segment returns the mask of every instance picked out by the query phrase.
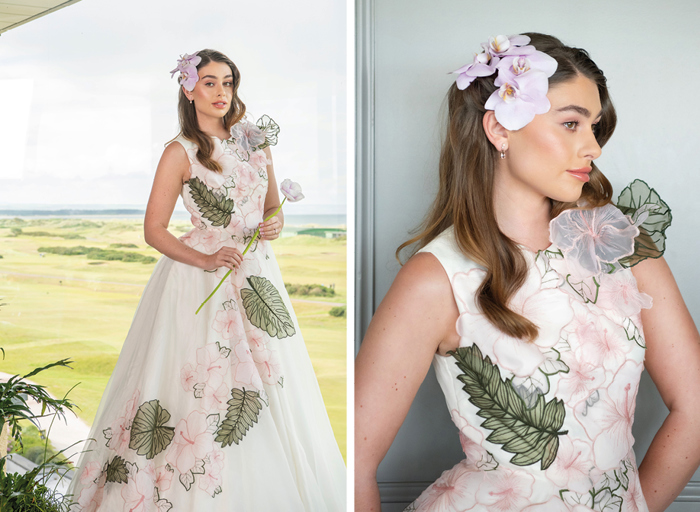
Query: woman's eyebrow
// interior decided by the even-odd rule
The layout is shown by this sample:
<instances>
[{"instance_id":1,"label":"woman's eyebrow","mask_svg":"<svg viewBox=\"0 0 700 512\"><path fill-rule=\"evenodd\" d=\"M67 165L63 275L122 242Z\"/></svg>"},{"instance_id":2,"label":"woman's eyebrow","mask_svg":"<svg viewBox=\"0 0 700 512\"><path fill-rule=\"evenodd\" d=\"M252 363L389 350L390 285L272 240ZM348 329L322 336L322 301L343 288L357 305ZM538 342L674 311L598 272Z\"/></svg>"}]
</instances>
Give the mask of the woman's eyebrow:
<instances>
[{"instance_id":1,"label":"woman's eyebrow","mask_svg":"<svg viewBox=\"0 0 700 512\"><path fill-rule=\"evenodd\" d=\"M212 75L206 75L201 78L203 79L207 78L214 79L218 79L219 77ZM233 75L229 74L225 76L224 75L224 79L228 78L232 78L232 76Z\"/></svg>"},{"instance_id":2,"label":"woman's eyebrow","mask_svg":"<svg viewBox=\"0 0 700 512\"><path fill-rule=\"evenodd\" d=\"M557 112L574 111L586 117L591 118L591 112L587 108L573 104L572 104L567 106L557 109ZM601 116L602 110L595 117L597 118Z\"/></svg>"}]
</instances>

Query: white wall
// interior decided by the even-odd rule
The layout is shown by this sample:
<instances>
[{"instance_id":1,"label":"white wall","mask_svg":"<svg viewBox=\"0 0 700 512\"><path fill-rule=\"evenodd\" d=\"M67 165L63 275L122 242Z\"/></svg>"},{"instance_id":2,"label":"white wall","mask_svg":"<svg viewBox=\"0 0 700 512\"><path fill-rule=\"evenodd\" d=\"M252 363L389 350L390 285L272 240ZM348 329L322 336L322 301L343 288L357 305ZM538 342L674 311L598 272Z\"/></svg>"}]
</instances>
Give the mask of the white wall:
<instances>
[{"instance_id":1,"label":"white wall","mask_svg":"<svg viewBox=\"0 0 700 512\"><path fill-rule=\"evenodd\" d=\"M618 193L628 182L640 177L656 189L673 210L673 226L669 229L666 256L696 323L700 323L700 268L696 263L699 248L700 204L695 200L700 184L700 96L697 92L700 79L697 51L700 46L700 4L687 0L665 5L653 0L584 1L539 0L535 2L501 0L492 2L455 0L358 0L358 145L357 332L360 339L371 314L386 293L399 268L393 253L422 219L436 192L439 145L444 117L444 97L455 76L446 74L471 61L481 42L493 35L537 31L554 35L571 45L585 48L606 75L619 120L617 130L597 162ZM462 457L455 427L450 422L432 371L419 393L407 419L378 474L385 502L405 503ZM640 460L667 411L646 375L638 399L635 433ZM688 486L672 512L700 509L700 483ZM400 504L386 505L384 510L401 510Z\"/></svg>"}]
</instances>

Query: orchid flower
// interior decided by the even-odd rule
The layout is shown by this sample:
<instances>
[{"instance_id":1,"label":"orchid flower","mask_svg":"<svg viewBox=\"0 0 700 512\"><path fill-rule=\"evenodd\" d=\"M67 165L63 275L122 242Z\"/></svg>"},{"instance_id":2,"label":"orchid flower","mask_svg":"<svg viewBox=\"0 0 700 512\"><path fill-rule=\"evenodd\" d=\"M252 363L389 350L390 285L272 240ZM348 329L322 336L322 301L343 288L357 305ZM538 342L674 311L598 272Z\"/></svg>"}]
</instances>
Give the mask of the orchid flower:
<instances>
[{"instance_id":1,"label":"orchid flower","mask_svg":"<svg viewBox=\"0 0 700 512\"><path fill-rule=\"evenodd\" d=\"M263 219L266 222L279 213L286 200L293 202L297 202L301 200L305 197L299 184L289 179L284 179L280 186L280 190L284 196L284 198L276 210L270 215ZM216 292L231 273L233 270L229 270L211 293L198 308L195 314L198 314L202 308ZM253 243L258 237L261 229L258 227L242 253L242 257L247 253Z\"/></svg>"},{"instance_id":2,"label":"orchid flower","mask_svg":"<svg viewBox=\"0 0 700 512\"><path fill-rule=\"evenodd\" d=\"M195 52L191 55L185 54L181 56L175 69L171 71L171 79L175 73L180 72L179 80L179 84L185 88L186 90L191 92L194 88L195 84L199 81L199 78L196 66L201 62L201 58L196 54L199 52Z\"/></svg>"},{"instance_id":3,"label":"orchid flower","mask_svg":"<svg viewBox=\"0 0 700 512\"><path fill-rule=\"evenodd\" d=\"M551 106L546 96L548 89L548 78L553 75L557 67L557 61L529 44L530 37L522 35L509 36L499 35L482 44L483 52L476 55L473 62L455 71L457 75L456 84L458 89L464 90L478 77L484 77L499 72L494 84L500 88L493 92L484 105L487 110L494 110L497 121L508 130L517 130L522 128L534 119L534 115L546 113Z\"/></svg>"}]
</instances>

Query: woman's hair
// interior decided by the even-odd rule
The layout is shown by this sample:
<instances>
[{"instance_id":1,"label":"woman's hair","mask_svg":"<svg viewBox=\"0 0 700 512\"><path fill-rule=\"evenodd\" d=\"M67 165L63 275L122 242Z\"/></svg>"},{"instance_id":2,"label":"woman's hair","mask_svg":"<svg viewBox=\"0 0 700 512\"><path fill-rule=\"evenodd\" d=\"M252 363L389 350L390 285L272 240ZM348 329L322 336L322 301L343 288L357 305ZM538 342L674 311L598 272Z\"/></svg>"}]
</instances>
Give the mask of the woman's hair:
<instances>
[{"instance_id":1,"label":"woman's hair","mask_svg":"<svg viewBox=\"0 0 700 512\"><path fill-rule=\"evenodd\" d=\"M186 97L181 86L179 94L178 112L181 134L187 139L193 142L198 146L197 159L204 167L216 172L223 172L218 162L214 161L211 157L214 146L210 137L199 128L195 107ZM240 72L234 63L225 55L217 51L209 49L203 49L196 54L202 59L197 66L198 70L211 62L219 62L230 66L233 78L233 93L229 110L223 118L223 126L227 131L245 115L246 109L245 105L240 99L237 94L240 83Z\"/></svg>"},{"instance_id":2,"label":"woman's hair","mask_svg":"<svg viewBox=\"0 0 700 512\"><path fill-rule=\"evenodd\" d=\"M404 248L418 242L416 249L423 247L452 225L457 245L463 253L486 269L485 279L477 291L477 302L482 312L490 322L507 335L522 339L535 340L539 330L534 323L509 308L510 299L524 283L528 270L528 266L517 244L501 232L496 220L493 202L495 162L499 154L487 137L482 124L486 101L497 88L494 84L495 75L477 78L465 89L460 91L454 83L448 93L448 109L447 130L439 161L439 192L417 236L401 245L397 251L397 258ZM555 37L537 33L526 33L531 39L530 44L555 59L558 65L556 71L549 79L549 87L569 81L581 75L593 81L597 86L602 107L602 114L594 136L601 147L610 139L616 124L616 114L608 93L605 76L584 50L566 46ZM612 188L609 182L593 163L589 182L584 184L581 197L587 207L597 207L611 202ZM567 209L576 207L576 203L564 203L552 200L551 214L552 218Z\"/></svg>"}]
</instances>

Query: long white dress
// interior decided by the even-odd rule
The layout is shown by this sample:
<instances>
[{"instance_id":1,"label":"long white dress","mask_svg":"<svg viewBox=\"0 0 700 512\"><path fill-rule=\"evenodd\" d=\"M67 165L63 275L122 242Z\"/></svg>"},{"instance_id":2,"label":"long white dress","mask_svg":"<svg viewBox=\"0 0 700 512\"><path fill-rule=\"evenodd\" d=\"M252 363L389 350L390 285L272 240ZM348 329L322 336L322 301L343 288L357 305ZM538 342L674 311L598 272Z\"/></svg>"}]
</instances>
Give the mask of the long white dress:
<instances>
[{"instance_id":1,"label":"long white dress","mask_svg":"<svg viewBox=\"0 0 700 512\"><path fill-rule=\"evenodd\" d=\"M318 384L274 255L268 241L254 242L241 265L196 316L197 308L215 287L227 269L210 272L162 257L145 289L116 366L101 401L90 436L94 440L82 457L69 493L73 493L72 511L139 512L152 511L320 512L345 510L345 468L324 407ZM248 121L242 121L237 132L245 134L234 142L215 140L214 158L224 170L219 175L198 163L196 145L181 136L175 140L187 151L191 175L181 194L195 227L180 239L187 245L210 255L225 245L243 250L261 221L268 184L264 146L273 141Z\"/></svg>"},{"instance_id":2,"label":"long white dress","mask_svg":"<svg viewBox=\"0 0 700 512\"><path fill-rule=\"evenodd\" d=\"M511 300L510 307L539 326L539 336L531 343L507 336L487 320L476 303L476 294L486 271L461 253L451 227L421 249L436 256L449 276L460 315L456 326L460 337L459 349L447 356L435 355L433 365L467 458L446 472L405 510L415 512L648 512L637 472L631 431L640 376L643 369L645 350L640 311L653 305L650 297L639 292L630 267L647 257L658 257L664 252L665 230L670 223L670 211L651 188L637 180L622 193L618 206L609 205L589 210L567 210L550 223L550 248L537 253L521 250L529 269L525 282Z\"/></svg>"}]
</instances>

